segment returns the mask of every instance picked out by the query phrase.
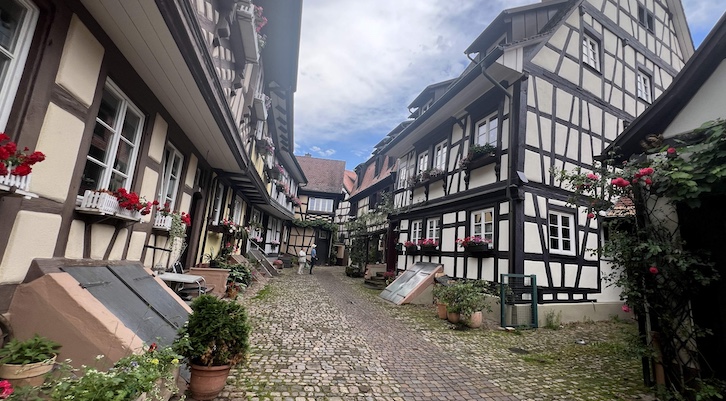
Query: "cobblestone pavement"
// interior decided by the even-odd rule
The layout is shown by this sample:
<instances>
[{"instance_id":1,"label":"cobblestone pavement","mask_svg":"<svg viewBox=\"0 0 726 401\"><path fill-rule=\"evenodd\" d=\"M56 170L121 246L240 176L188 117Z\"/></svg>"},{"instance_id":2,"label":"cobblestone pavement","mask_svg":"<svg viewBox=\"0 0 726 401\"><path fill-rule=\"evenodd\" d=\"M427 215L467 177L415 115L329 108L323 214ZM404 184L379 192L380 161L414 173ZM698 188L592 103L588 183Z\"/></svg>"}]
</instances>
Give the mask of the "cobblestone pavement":
<instances>
[{"instance_id":1,"label":"cobblestone pavement","mask_svg":"<svg viewBox=\"0 0 726 401\"><path fill-rule=\"evenodd\" d=\"M619 361L593 359L593 354L582 355L584 364L592 367L592 371L585 369L578 375L568 363L566 372L555 366L547 366L548 358L558 359L546 354L533 354L531 358L540 358L543 365L526 361L506 349L493 349L492 345L515 341L516 345L536 351L537 347L545 347L551 339L513 335L490 330L474 330L459 332L435 318L432 309L424 307L418 319L415 308L406 310L413 313L397 313L401 309L362 289L361 280L345 277L342 267L318 267L313 275L297 275L294 269L284 269L283 274L271 280L264 299L250 299L248 293L242 301L248 308L253 329L249 362L234 372L217 401L265 400L294 401L324 400L335 401L381 400L388 401L459 400L639 400L639 391L637 375L637 363L627 367L611 366ZM610 375L610 368L622 372L624 378L614 377L610 383L596 383L594 391L579 379ZM602 334L577 332L578 336L598 336ZM604 393L601 386L609 386ZM531 341L523 346L520 341Z\"/></svg>"}]
</instances>

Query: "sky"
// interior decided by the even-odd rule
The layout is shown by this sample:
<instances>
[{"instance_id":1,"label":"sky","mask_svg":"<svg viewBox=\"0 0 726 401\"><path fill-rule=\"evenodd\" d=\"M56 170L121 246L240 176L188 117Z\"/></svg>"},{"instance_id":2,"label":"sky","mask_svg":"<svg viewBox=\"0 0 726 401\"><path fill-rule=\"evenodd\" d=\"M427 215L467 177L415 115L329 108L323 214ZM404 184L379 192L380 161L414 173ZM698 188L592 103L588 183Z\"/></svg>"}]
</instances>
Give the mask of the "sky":
<instances>
[{"instance_id":1,"label":"sky","mask_svg":"<svg viewBox=\"0 0 726 401\"><path fill-rule=\"evenodd\" d=\"M351 170L368 159L375 145L411 113L406 107L428 85L457 77L470 62L463 52L503 9L540 2L537 0L448 0L444 2L431 0L304 0L298 74L298 85L295 97L295 155L310 154L314 157L346 161L346 169ZM682 0L694 44L696 48L726 10L726 0Z\"/></svg>"}]
</instances>

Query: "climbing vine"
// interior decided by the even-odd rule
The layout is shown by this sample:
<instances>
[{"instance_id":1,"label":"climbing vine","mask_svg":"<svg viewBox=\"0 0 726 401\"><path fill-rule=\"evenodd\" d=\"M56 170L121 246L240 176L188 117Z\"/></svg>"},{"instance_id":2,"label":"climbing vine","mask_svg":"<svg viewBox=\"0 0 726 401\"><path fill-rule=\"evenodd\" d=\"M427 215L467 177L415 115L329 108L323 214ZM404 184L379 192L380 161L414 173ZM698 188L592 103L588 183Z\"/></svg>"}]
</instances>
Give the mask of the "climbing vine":
<instances>
[{"instance_id":1,"label":"climbing vine","mask_svg":"<svg viewBox=\"0 0 726 401\"><path fill-rule=\"evenodd\" d=\"M671 399L698 399L706 392L713 393L720 383L690 376L684 372L697 370L699 360L696 339L709 334L708 330L696 326L691 317L690 300L707 286L719 278L707 252L700 250L687 250L681 238L676 207L699 208L704 195L726 194L726 121L717 120L706 123L694 132L667 145L651 149L618 165L614 158L595 165L591 172L580 169L553 171L557 179L573 192L568 203L586 209L588 220L595 219L601 220L612 208L633 203L636 212L632 217L615 223L609 241L598 251L610 259L616 270L609 278L621 291L621 298L625 301L624 310L633 309L637 316L647 317L648 331L644 339L652 349L654 357L664 367L667 380L659 389ZM671 367L670 361L674 361L677 367Z\"/></svg>"}]
</instances>

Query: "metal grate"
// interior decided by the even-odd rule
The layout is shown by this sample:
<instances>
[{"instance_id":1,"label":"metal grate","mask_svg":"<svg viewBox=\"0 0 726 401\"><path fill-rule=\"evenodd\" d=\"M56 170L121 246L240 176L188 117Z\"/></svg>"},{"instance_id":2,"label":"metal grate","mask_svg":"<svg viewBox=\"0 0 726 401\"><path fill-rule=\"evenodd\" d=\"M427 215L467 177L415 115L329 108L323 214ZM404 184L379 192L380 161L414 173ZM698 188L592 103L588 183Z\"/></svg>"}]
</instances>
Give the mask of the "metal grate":
<instances>
[{"instance_id":1,"label":"metal grate","mask_svg":"<svg viewBox=\"0 0 726 401\"><path fill-rule=\"evenodd\" d=\"M501 274L500 283L501 327L513 327L538 328L537 302L537 292L536 275L510 274Z\"/></svg>"}]
</instances>

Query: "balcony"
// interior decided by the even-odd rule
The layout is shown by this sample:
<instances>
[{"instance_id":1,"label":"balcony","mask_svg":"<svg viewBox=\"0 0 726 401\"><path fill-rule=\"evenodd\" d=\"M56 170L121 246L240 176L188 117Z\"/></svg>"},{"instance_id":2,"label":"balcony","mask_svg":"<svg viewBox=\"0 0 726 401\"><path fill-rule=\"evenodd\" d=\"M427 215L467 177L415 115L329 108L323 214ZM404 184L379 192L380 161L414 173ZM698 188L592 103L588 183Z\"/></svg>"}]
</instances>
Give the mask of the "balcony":
<instances>
[{"instance_id":1,"label":"balcony","mask_svg":"<svg viewBox=\"0 0 726 401\"><path fill-rule=\"evenodd\" d=\"M266 95L262 93L255 93L253 101L253 107L255 115L258 121L266 121L267 119Z\"/></svg>"},{"instance_id":2,"label":"balcony","mask_svg":"<svg viewBox=\"0 0 726 401\"><path fill-rule=\"evenodd\" d=\"M257 64L259 59L260 54L255 24L254 5L248 2L242 1L239 5L236 11L237 23L239 29L245 56L245 61L253 64Z\"/></svg>"}]
</instances>

